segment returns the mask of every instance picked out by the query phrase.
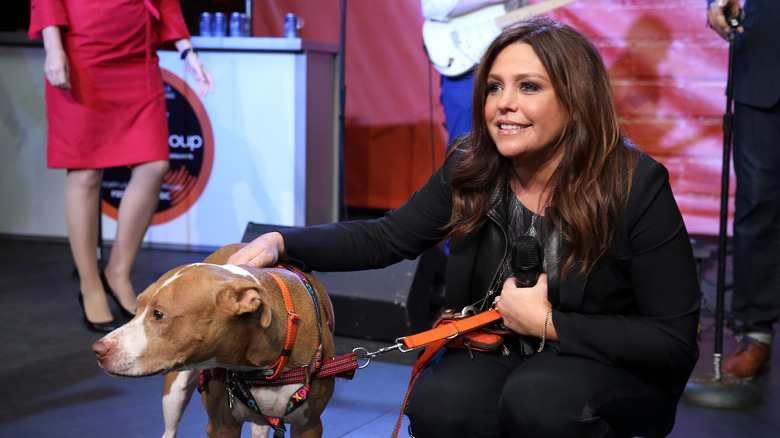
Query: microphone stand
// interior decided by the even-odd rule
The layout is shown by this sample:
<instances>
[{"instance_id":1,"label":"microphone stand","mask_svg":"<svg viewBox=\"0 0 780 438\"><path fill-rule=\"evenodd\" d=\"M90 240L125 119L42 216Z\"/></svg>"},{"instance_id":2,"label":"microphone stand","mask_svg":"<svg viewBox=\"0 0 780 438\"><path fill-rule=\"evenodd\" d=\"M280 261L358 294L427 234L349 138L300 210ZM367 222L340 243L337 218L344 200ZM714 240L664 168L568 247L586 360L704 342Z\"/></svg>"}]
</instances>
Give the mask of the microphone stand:
<instances>
[{"instance_id":1,"label":"microphone stand","mask_svg":"<svg viewBox=\"0 0 780 438\"><path fill-rule=\"evenodd\" d=\"M728 38L729 48L727 83L726 91L727 103L723 121L724 140L721 191L720 218L718 246L716 300L713 365L715 371L711 374L693 375L689 380L681 399L685 403L698 406L725 409L740 409L752 407L762 402L760 392L749 386L746 379L722 374L722 355L725 291L728 201L731 150L733 127L732 103L733 99L733 60L736 29L741 23L741 11L736 18L726 17L730 25Z\"/></svg>"},{"instance_id":2,"label":"microphone stand","mask_svg":"<svg viewBox=\"0 0 780 438\"><path fill-rule=\"evenodd\" d=\"M339 168L339 200L338 204L340 209L339 220L343 221L348 219L348 212L346 196L346 190L344 156L345 107L346 94L345 75L346 36L347 0L340 0L340 42L339 65L339 112L338 116L339 122L338 152Z\"/></svg>"}]
</instances>

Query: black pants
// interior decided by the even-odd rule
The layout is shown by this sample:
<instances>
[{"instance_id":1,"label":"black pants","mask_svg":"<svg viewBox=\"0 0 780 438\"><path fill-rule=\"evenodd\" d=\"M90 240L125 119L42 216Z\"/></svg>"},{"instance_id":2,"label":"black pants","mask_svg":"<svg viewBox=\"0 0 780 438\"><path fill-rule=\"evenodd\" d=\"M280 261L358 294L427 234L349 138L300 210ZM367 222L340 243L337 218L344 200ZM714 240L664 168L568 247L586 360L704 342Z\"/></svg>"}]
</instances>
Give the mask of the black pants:
<instances>
[{"instance_id":1,"label":"black pants","mask_svg":"<svg viewBox=\"0 0 780 438\"><path fill-rule=\"evenodd\" d=\"M414 385L406 411L415 438L460 437L523 437L542 438L666 436L674 425L678 397L658 393L649 384L623 369L580 357L557 355L549 349L525 358L515 353L505 356L500 353L473 353L473 360L468 350L444 349L426 369Z\"/></svg>"},{"instance_id":2,"label":"black pants","mask_svg":"<svg viewBox=\"0 0 780 438\"><path fill-rule=\"evenodd\" d=\"M774 334L773 325L780 316L780 101L771 108L764 109L736 103L734 118L734 168L736 176L734 227L734 284L732 308L744 323L742 331Z\"/></svg>"}]
</instances>

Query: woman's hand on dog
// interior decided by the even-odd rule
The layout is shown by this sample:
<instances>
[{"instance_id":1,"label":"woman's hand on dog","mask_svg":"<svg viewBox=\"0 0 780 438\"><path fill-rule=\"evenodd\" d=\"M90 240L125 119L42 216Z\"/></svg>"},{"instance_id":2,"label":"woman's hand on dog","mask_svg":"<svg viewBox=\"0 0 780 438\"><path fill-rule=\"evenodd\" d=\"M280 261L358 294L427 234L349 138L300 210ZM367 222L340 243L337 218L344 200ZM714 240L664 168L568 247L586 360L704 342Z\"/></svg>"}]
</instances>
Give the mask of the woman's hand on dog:
<instances>
[{"instance_id":1,"label":"woman's hand on dog","mask_svg":"<svg viewBox=\"0 0 780 438\"><path fill-rule=\"evenodd\" d=\"M257 268L265 267L273 265L284 255L284 241L282 235L277 232L269 232L258 237L228 258L227 263L237 265L246 265Z\"/></svg>"}]
</instances>

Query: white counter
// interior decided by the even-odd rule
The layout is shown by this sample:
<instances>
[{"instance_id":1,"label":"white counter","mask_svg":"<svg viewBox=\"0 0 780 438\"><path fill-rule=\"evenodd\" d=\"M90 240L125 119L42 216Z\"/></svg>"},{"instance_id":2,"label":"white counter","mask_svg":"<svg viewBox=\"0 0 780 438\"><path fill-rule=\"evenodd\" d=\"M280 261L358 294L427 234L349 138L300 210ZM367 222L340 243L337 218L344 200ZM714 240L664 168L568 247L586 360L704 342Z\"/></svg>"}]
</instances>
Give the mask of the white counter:
<instances>
[{"instance_id":1,"label":"white counter","mask_svg":"<svg viewBox=\"0 0 780 438\"><path fill-rule=\"evenodd\" d=\"M161 67L183 80L173 80L188 102L200 108L200 119L211 129L212 143L195 141L191 145L214 148L204 154L211 157L211 167L187 210L161 219L157 214L144 242L189 247L215 247L240 240L248 222L287 226L334 222L338 217L338 47L332 44L280 38L232 38L192 37L200 56L212 73L216 85L214 93L200 99L185 83L195 88L176 52L159 51ZM65 237L63 189L65 170L45 169L45 108L42 70L44 54L40 45L0 44L0 204L4 211L0 216L0 234ZM109 210L103 217L103 238L112 240L116 227ZM171 129L171 145L181 146L188 136Z\"/></svg>"}]
</instances>

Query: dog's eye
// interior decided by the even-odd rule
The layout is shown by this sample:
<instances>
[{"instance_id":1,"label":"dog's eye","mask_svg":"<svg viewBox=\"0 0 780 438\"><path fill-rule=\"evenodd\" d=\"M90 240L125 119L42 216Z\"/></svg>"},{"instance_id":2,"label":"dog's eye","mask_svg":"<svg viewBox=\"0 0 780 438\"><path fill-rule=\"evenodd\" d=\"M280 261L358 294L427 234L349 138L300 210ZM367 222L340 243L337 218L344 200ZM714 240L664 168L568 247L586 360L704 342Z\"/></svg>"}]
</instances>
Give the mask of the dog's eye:
<instances>
[{"instance_id":1,"label":"dog's eye","mask_svg":"<svg viewBox=\"0 0 780 438\"><path fill-rule=\"evenodd\" d=\"M163 318L166 315L158 310L155 310L153 314L155 319L159 320Z\"/></svg>"}]
</instances>

